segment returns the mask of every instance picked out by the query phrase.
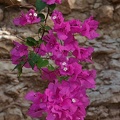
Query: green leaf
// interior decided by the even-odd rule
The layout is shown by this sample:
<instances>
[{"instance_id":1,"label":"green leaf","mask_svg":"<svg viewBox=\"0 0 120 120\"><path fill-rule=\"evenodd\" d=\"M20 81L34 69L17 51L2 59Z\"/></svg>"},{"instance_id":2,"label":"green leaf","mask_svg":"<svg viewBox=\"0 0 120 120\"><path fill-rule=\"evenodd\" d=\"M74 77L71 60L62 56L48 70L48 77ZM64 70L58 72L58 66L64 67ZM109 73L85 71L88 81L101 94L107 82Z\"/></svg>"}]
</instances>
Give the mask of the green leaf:
<instances>
[{"instance_id":1,"label":"green leaf","mask_svg":"<svg viewBox=\"0 0 120 120\"><path fill-rule=\"evenodd\" d=\"M41 18L41 22L44 22L45 20L45 15L41 13L39 13L38 16L39 17Z\"/></svg>"},{"instance_id":2,"label":"green leaf","mask_svg":"<svg viewBox=\"0 0 120 120\"><path fill-rule=\"evenodd\" d=\"M30 60L28 60L29 63L32 68L33 69L35 65L34 61Z\"/></svg>"},{"instance_id":3,"label":"green leaf","mask_svg":"<svg viewBox=\"0 0 120 120\"><path fill-rule=\"evenodd\" d=\"M39 39L38 43L40 44L44 42L42 39Z\"/></svg>"},{"instance_id":4,"label":"green leaf","mask_svg":"<svg viewBox=\"0 0 120 120\"><path fill-rule=\"evenodd\" d=\"M53 71L56 69L50 64L48 67L48 70Z\"/></svg>"},{"instance_id":5,"label":"green leaf","mask_svg":"<svg viewBox=\"0 0 120 120\"><path fill-rule=\"evenodd\" d=\"M53 29L49 26L45 26L45 30L49 31L49 30Z\"/></svg>"},{"instance_id":6,"label":"green leaf","mask_svg":"<svg viewBox=\"0 0 120 120\"><path fill-rule=\"evenodd\" d=\"M33 52L30 52L28 57L30 57L28 58L34 60L34 62L38 62L36 61L41 57L39 55Z\"/></svg>"},{"instance_id":7,"label":"green leaf","mask_svg":"<svg viewBox=\"0 0 120 120\"><path fill-rule=\"evenodd\" d=\"M41 68L46 66L50 63L49 62L48 60L43 60L43 58L39 58L39 61L38 59L37 64L38 68Z\"/></svg>"},{"instance_id":8,"label":"green leaf","mask_svg":"<svg viewBox=\"0 0 120 120\"><path fill-rule=\"evenodd\" d=\"M13 69L12 71L15 71L13 70L17 69L18 65L16 65Z\"/></svg>"},{"instance_id":9,"label":"green leaf","mask_svg":"<svg viewBox=\"0 0 120 120\"><path fill-rule=\"evenodd\" d=\"M20 63L17 68L18 72L18 76L19 78L22 73L22 65Z\"/></svg>"},{"instance_id":10,"label":"green leaf","mask_svg":"<svg viewBox=\"0 0 120 120\"><path fill-rule=\"evenodd\" d=\"M41 67L44 67L48 65L49 64L48 60L44 60L41 65Z\"/></svg>"},{"instance_id":11,"label":"green leaf","mask_svg":"<svg viewBox=\"0 0 120 120\"><path fill-rule=\"evenodd\" d=\"M22 73L22 68L25 63L26 62L21 61L20 63L15 66L13 70L17 69L18 71L18 79Z\"/></svg>"},{"instance_id":12,"label":"green leaf","mask_svg":"<svg viewBox=\"0 0 120 120\"><path fill-rule=\"evenodd\" d=\"M37 65L40 69L41 67L41 63L42 65L43 59L41 58L39 58L37 62Z\"/></svg>"},{"instance_id":13,"label":"green leaf","mask_svg":"<svg viewBox=\"0 0 120 120\"><path fill-rule=\"evenodd\" d=\"M30 65L32 68L33 69L37 62L40 57L40 56L33 52L30 52L28 56L28 61Z\"/></svg>"},{"instance_id":14,"label":"green leaf","mask_svg":"<svg viewBox=\"0 0 120 120\"><path fill-rule=\"evenodd\" d=\"M66 80L68 80L69 77L67 76L62 76L58 78L59 81Z\"/></svg>"},{"instance_id":15,"label":"green leaf","mask_svg":"<svg viewBox=\"0 0 120 120\"><path fill-rule=\"evenodd\" d=\"M53 5L49 5L49 8L51 12L56 8L56 4L51 4Z\"/></svg>"},{"instance_id":16,"label":"green leaf","mask_svg":"<svg viewBox=\"0 0 120 120\"><path fill-rule=\"evenodd\" d=\"M35 5L38 12L39 12L47 6L47 4L41 0L36 0L36 1Z\"/></svg>"},{"instance_id":17,"label":"green leaf","mask_svg":"<svg viewBox=\"0 0 120 120\"><path fill-rule=\"evenodd\" d=\"M40 27L38 30L38 32L39 34L42 30Z\"/></svg>"},{"instance_id":18,"label":"green leaf","mask_svg":"<svg viewBox=\"0 0 120 120\"><path fill-rule=\"evenodd\" d=\"M36 46L37 44L37 42L34 38L30 37L25 38L27 39L26 44L29 46Z\"/></svg>"}]
</instances>

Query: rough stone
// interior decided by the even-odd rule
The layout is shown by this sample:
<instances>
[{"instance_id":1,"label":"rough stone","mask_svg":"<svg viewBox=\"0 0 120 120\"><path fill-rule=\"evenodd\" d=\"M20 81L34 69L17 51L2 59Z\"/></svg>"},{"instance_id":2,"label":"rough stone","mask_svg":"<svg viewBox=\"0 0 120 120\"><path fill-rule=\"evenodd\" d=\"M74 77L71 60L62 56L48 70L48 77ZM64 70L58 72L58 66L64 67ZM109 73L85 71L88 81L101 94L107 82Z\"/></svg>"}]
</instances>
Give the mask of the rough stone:
<instances>
[{"instance_id":1,"label":"rough stone","mask_svg":"<svg viewBox=\"0 0 120 120\"><path fill-rule=\"evenodd\" d=\"M120 54L119 53L115 53L110 56L114 59L119 59L120 58Z\"/></svg>"},{"instance_id":2,"label":"rough stone","mask_svg":"<svg viewBox=\"0 0 120 120\"><path fill-rule=\"evenodd\" d=\"M113 6L107 5L103 5L105 6L101 6L98 10L98 18L100 22L106 22L104 23L110 22L113 18L113 13L114 9Z\"/></svg>"},{"instance_id":3,"label":"rough stone","mask_svg":"<svg viewBox=\"0 0 120 120\"><path fill-rule=\"evenodd\" d=\"M70 5L68 1L69 0L63 0L62 3L63 4L61 4L56 8L59 10L64 14L69 14L71 11Z\"/></svg>"},{"instance_id":4,"label":"rough stone","mask_svg":"<svg viewBox=\"0 0 120 120\"><path fill-rule=\"evenodd\" d=\"M111 1L115 3L120 2L120 0L113 0Z\"/></svg>"},{"instance_id":5,"label":"rough stone","mask_svg":"<svg viewBox=\"0 0 120 120\"><path fill-rule=\"evenodd\" d=\"M120 7L115 10L114 19L115 21L120 22Z\"/></svg>"},{"instance_id":6,"label":"rough stone","mask_svg":"<svg viewBox=\"0 0 120 120\"><path fill-rule=\"evenodd\" d=\"M71 9L79 10L80 11L84 11L88 10L88 6L89 8L87 1L88 0L68 0L68 1L70 5Z\"/></svg>"},{"instance_id":7,"label":"rough stone","mask_svg":"<svg viewBox=\"0 0 120 120\"><path fill-rule=\"evenodd\" d=\"M113 59L110 63L110 66L113 68L120 68L120 61L116 60Z\"/></svg>"},{"instance_id":8,"label":"rough stone","mask_svg":"<svg viewBox=\"0 0 120 120\"><path fill-rule=\"evenodd\" d=\"M88 0L86 1L90 4L94 4L95 2L95 0Z\"/></svg>"},{"instance_id":9,"label":"rough stone","mask_svg":"<svg viewBox=\"0 0 120 120\"><path fill-rule=\"evenodd\" d=\"M112 36L114 38L119 38L120 36L120 29L116 30L112 31L111 37Z\"/></svg>"},{"instance_id":10,"label":"rough stone","mask_svg":"<svg viewBox=\"0 0 120 120\"><path fill-rule=\"evenodd\" d=\"M101 64L95 63L94 64L95 69L100 70L104 69L103 68L103 66Z\"/></svg>"},{"instance_id":11,"label":"rough stone","mask_svg":"<svg viewBox=\"0 0 120 120\"><path fill-rule=\"evenodd\" d=\"M100 7L102 4L100 3L95 3L94 7L95 9Z\"/></svg>"},{"instance_id":12,"label":"rough stone","mask_svg":"<svg viewBox=\"0 0 120 120\"><path fill-rule=\"evenodd\" d=\"M0 113L0 120L4 120L5 113Z\"/></svg>"},{"instance_id":13,"label":"rough stone","mask_svg":"<svg viewBox=\"0 0 120 120\"><path fill-rule=\"evenodd\" d=\"M12 5L12 6L16 6L19 7L19 6L26 7L26 8L34 8L34 6L33 5L35 5L35 0L30 0L31 2L29 3L26 0L0 0L0 4L4 4L8 6L11 6ZM34 4L32 5L32 4Z\"/></svg>"},{"instance_id":14,"label":"rough stone","mask_svg":"<svg viewBox=\"0 0 120 120\"><path fill-rule=\"evenodd\" d=\"M4 17L4 14L2 9L0 9L0 21L2 21Z\"/></svg>"},{"instance_id":15,"label":"rough stone","mask_svg":"<svg viewBox=\"0 0 120 120\"><path fill-rule=\"evenodd\" d=\"M97 3L102 3L102 0L96 0Z\"/></svg>"}]
</instances>

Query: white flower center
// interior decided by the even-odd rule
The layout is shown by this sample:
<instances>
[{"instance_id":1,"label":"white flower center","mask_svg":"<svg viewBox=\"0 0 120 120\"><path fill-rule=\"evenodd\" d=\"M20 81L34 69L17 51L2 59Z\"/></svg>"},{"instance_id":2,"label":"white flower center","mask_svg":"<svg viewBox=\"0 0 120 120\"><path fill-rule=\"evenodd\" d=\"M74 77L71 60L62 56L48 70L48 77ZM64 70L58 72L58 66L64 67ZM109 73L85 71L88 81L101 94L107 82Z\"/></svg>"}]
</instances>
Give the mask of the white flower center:
<instances>
[{"instance_id":1,"label":"white flower center","mask_svg":"<svg viewBox=\"0 0 120 120\"><path fill-rule=\"evenodd\" d=\"M66 57L67 61L69 60L69 57Z\"/></svg>"},{"instance_id":2,"label":"white flower center","mask_svg":"<svg viewBox=\"0 0 120 120\"><path fill-rule=\"evenodd\" d=\"M63 62L62 65L64 66L68 63L65 62Z\"/></svg>"},{"instance_id":3,"label":"white flower center","mask_svg":"<svg viewBox=\"0 0 120 120\"><path fill-rule=\"evenodd\" d=\"M53 16L54 21L57 17L55 16Z\"/></svg>"},{"instance_id":4,"label":"white flower center","mask_svg":"<svg viewBox=\"0 0 120 120\"><path fill-rule=\"evenodd\" d=\"M32 16L32 13L29 13L29 16Z\"/></svg>"},{"instance_id":5,"label":"white flower center","mask_svg":"<svg viewBox=\"0 0 120 120\"><path fill-rule=\"evenodd\" d=\"M66 67L64 67L63 70L66 71L69 69Z\"/></svg>"},{"instance_id":6,"label":"white flower center","mask_svg":"<svg viewBox=\"0 0 120 120\"><path fill-rule=\"evenodd\" d=\"M51 56L53 55L52 52L49 52L48 55Z\"/></svg>"},{"instance_id":7,"label":"white flower center","mask_svg":"<svg viewBox=\"0 0 120 120\"><path fill-rule=\"evenodd\" d=\"M74 103L77 101L73 98L72 101Z\"/></svg>"},{"instance_id":8,"label":"white flower center","mask_svg":"<svg viewBox=\"0 0 120 120\"><path fill-rule=\"evenodd\" d=\"M37 13L34 13L34 16L37 17Z\"/></svg>"}]
</instances>

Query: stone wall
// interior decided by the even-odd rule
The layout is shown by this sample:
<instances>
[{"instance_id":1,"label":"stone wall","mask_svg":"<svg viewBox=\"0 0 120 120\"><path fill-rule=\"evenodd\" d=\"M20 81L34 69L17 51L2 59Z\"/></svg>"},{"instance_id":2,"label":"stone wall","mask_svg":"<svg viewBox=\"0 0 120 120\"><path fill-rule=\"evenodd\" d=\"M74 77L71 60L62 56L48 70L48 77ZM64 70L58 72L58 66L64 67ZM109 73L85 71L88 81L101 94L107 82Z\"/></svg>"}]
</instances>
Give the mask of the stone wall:
<instances>
[{"instance_id":1,"label":"stone wall","mask_svg":"<svg viewBox=\"0 0 120 120\"><path fill-rule=\"evenodd\" d=\"M97 70L96 89L94 90L88 90L88 94L91 100L91 103L87 110L87 115L86 120L120 120L120 0L63 0L63 4L56 8L62 10L66 19L73 19L73 18L82 20L82 21L92 15L100 22L99 30L100 36L98 39L90 41L83 37L77 36L76 37L79 41L81 45L86 44L86 46L92 46L96 49L93 55L94 65L88 65L89 68L94 68ZM47 83L41 81L39 75L35 73L31 70L25 69L21 78L19 80L16 76L16 71L12 71L14 65L11 64L9 52L13 46L12 41L15 40L22 42L22 38L29 36L36 36L38 26L36 25L28 26L23 28L21 27L15 27L12 22L12 19L19 14L21 9L25 11L29 8L27 7L22 8L14 7L7 6L12 4L8 1L0 0L0 120L33 120L27 116L26 117L26 112L30 104L24 100L24 96L26 92L32 89L43 91L47 84ZM34 0L30 0L28 4L25 0L21 0L30 6L34 5ZM49 19L48 24L52 25ZM2 4L6 1L6 5ZM19 3L19 4L24 6L24 4ZM34 120L38 119L33 119Z\"/></svg>"}]
</instances>

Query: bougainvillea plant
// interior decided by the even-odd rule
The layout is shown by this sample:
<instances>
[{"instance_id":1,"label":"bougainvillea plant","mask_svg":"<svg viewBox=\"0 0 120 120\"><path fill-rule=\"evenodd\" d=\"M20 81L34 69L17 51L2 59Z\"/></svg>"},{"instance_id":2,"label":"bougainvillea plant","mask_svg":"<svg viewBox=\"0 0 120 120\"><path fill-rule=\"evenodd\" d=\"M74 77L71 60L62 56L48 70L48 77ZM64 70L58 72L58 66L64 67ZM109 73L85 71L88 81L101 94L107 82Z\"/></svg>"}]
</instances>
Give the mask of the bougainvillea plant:
<instances>
[{"instance_id":1,"label":"bougainvillea plant","mask_svg":"<svg viewBox=\"0 0 120 120\"><path fill-rule=\"evenodd\" d=\"M21 16L14 19L13 21L15 25L19 26L23 26L40 23L40 28L38 28L38 36L39 36L37 40L31 37L27 37L24 43L14 42L15 47L11 51L12 64L16 64L15 69L18 69L18 76L20 76L22 72L22 67L31 68L36 72L40 72L41 76L40 76L42 80L48 80L49 84L47 88L45 89L44 93L31 91L27 94L25 98L30 101L33 101L28 111L28 115L34 118L39 118L46 114L46 120L84 120L86 113L86 108L89 104L89 99L86 93L87 89L95 88L95 82L94 80L96 76L96 71L92 70L84 69L81 63L84 62L88 62L92 63L92 54L94 50L92 47L86 47L80 46L78 41L75 37L75 34L80 34L78 35L84 36L91 40L99 36L99 35L96 31L99 23L91 17L82 22L78 20L73 19L66 22L61 12L57 10L55 10L56 4L60 4L62 0L36 0L36 11L33 9L31 9L26 13L21 12ZM53 20L54 25L52 28L46 24L49 14L51 17L52 22ZM45 15L41 12L43 9L47 10L47 15Z\"/></svg>"}]
</instances>

